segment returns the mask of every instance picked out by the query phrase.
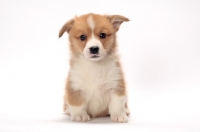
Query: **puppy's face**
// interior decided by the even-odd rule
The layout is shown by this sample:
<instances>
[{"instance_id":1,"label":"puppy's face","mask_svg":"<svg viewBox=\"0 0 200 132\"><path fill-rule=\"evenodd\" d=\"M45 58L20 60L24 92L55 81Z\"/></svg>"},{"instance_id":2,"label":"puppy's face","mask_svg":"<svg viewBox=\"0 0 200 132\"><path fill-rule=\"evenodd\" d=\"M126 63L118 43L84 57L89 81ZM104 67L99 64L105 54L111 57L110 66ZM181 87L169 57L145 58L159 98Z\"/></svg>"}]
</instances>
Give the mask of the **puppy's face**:
<instances>
[{"instance_id":1,"label":"puppy's face","mask_svg":"<svg viewBox=\"0 0 200 132\"><path fill-rule=\"evenodd\" d=\"M94 14L87 14L76 18L69 21L64 25L60 31L59 37L61 37L66 30L69 34L69 39L71 44L70 46L73 53L77 55L82 55L89 60L93 61L97 61L102 59L107 55L112 54L112 52L114 52L116 45L116 40L115 35L119 28L120 24L124 21L128 21L128 19L122 16L117 15L109 16L105 16Z\"/></svg>"}]
</instances>

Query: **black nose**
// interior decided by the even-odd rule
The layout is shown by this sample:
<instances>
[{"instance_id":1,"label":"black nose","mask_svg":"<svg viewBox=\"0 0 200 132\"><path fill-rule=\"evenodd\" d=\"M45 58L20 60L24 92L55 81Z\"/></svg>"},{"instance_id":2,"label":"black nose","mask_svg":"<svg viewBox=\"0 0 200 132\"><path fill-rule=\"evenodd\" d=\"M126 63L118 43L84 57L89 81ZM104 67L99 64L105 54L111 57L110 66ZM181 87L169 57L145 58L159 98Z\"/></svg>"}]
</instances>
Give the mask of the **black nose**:
<instances>
[{"instance_id":1,"label":"black nose","mask_svg":"<svg viewBox=\"0 0 200 132\"><path fill-rule=\"evenodd\" d=\"M90 48L90 53L95 54L97 54L99 50L99 47L90 47L89 50Z\"/></svg>"}]
</instances>

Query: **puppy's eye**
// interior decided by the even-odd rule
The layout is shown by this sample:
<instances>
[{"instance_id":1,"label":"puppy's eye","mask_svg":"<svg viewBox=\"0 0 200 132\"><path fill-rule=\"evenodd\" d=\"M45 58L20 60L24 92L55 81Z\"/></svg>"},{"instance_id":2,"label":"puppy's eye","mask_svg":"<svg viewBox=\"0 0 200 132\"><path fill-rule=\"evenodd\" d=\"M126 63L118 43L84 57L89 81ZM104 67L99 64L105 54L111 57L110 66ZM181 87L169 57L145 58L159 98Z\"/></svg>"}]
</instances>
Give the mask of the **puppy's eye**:
<instances>
[{"instance_id":1,"label":"puppy's eye","mask_svg":"<svg viewBox=\"0 0 200 132\"><path fill-rule=\"evenodd\" d=\"M104 38L102 39L106 38L106 34L104 33L100 33L100 38Z\"/></svg>"},{"instance_id":2,"label":"puppy's eye","mask_svg":"<svg viewBox=\"0 0 200 132\"><path fill-rule=\"evenodd\" d=\"M85 35L81 35L80 38L81 42L82 41L86 40L87 37Z\"/></svg>"}]
</instances>

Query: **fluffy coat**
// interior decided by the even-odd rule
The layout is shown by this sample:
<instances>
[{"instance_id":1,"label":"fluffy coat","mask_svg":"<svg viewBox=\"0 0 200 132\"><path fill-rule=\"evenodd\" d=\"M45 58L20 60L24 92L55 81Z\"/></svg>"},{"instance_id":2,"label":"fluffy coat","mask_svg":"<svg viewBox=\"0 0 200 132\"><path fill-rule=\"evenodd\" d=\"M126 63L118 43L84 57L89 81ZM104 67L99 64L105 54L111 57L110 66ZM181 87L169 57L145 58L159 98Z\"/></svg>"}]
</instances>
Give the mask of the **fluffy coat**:
<instances>
[{"instance_id":1,"label":"fluffy coat","mask_svg":"<svg viewBox=\"0 0 200 132\"><path fill-rule=\"evenodd\" d=\"M70 49L71 51L70 68L68 76L66 83L64 99L64 110L69 116L70 114L72 120L77 121L86 121L90 120L90 117L97 117L110 115L112 121L117 122L127 122L128 120L129 111L127 105L127 99L126 88L122 70L120 64L117 54L116 33L118 31L121 24L126 21L129 21L129 19L123 16L117 15L102 15L94 14L90 13L70 20L62 27L60 31L59 36L60 38L66 31L69 35ZM91 53L91 48L96 47L97 53Z\"/></svg>"}]
</instances>

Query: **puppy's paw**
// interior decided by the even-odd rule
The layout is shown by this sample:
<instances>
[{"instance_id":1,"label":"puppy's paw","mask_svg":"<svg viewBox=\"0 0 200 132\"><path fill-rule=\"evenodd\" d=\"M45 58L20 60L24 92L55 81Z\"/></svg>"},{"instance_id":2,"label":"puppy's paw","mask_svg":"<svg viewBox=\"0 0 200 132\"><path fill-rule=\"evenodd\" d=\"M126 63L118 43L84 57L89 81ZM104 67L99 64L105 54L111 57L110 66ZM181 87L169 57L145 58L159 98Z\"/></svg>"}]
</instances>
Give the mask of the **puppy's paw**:
<instances>
[{"instance_id":1,"label":"puppy's paw","mask_svg":"<svg viewBox=\"0 0 200 132\"><path fill-rule=\"evenodd\" d=\"M86 114L81 114L83 115L77 115L71 116L71 120L73 121L77 121L82 122L89 121L90 120L90 116Z\"/></svg>"},{"instance_id":2,"label":"puppy's paw","mask_svg":"<svg viewBox=\"0 0 200 132\"><path fill-rule=\"evenodd\" d=\"M128 118L125 114L124 116L111 116L111 120L114 122L121 123L127 123L128 122Z\"/></svg>"}]
</instances>

